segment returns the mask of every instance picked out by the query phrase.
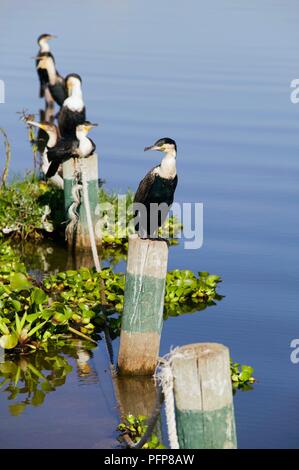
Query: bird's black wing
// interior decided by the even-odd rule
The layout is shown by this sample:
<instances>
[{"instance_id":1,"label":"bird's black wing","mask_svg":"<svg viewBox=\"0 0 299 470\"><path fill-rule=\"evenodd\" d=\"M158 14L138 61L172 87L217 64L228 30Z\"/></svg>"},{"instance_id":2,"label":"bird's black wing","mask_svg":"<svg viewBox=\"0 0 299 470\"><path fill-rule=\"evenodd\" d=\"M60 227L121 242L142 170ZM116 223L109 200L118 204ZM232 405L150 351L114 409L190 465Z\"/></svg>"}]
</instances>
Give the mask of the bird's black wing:
<instances>
[{"instance_id":1,"label":"bird's black wing","mask_svg":"<svg viewBox=\"0 0 299 470\"><path fill-rule=\"evenodd\" d=\"M50 164L46 174L46 178L49 178L53 177L56 173L59 167L60 163L59 161L52 161Z\"/></svg>"},{"instance_id":2,"label":"bird's black wing","mask_svg":"<svg viewBox=\"0 0 299 470\"><path fill-rule=\"evenodd\" d=\"M43 68L38 68L39 63L41 59L37 59L36 62L36 67L40 82L40 87L39 98L44 97L45 90L49 82L49 78L47 70ZM44 52L42 53L38 53L38 57L47 56L52 58L55 65L55 60L53 54L50 52Z\"/></svg>"},{"instance_id":3,"label":"bird's black wing","mask_svg":"<svg viewBox=\"0 0 299 470\"><path fill-rule=\"evenodd\" d=\"M92 139L89 139L92 145L92 150L90 154L87 156L89 156L93 155L96 149L96 145Z\"/></svg>"},{"instance_id":4,"label":"bird's black wing","mask_svg":"<svg viewBox=\"0 0 299 470\"><path fill-rule=\"evenodd\" d=\"M176 175L172 182L173 192L175 192L177 186L178 180L178 176Z\"/></svg>"},{"instance_id":5,"label":"bird's black wing","mask_svg":"<svg viewBox=\"0 0 299 470\"><path fill-rule=\"evenodd\" d=\"M64 102L68 95L67 91L63 77L62 78L56 70L56 83L53 85L49 84L49 89L55 102L60 106L62 106Z\"/></svg>"},{"instance_id":6,"label":"bird's black wing","mask_svg":"<svg viewBox=\"0 0 299 470\"><path fill-rule=\"evenodd\" d=\"M61 163L65 161L72 157L75 153L79 144L77 140L73 140L61 139L57 144L57 145L52 148L48 148L47 153L47 155L49 162L56 161L60 162Z\"/></svg>"},{"instance_id":7,"label":"bird's black wing","mask_svg":"<svg viewBox=\"0 0 299 470\"><path fill-rule=\"evenodd\" d=\"M49 178L55 175L59 167L59 165L73 157L76 153L77 148L79 144L79 141L73 140L61 139L56 146L52 148L48 148L47 152L47 156L50 163L49 167L46 174L46 177Z\"/></svg>"},{"instance_id":8,"label":"bird's black wing","mask_svg":"<svg viewBox=\"0 0 299 470\"><path fill-rule=\"evenodd\" d=\"M155 180L156 176L154 172L154 170L158 167L155 167L150 170L142 180L139 185L134 198L134 203L146 203L150 190Z\"/></svg>"},{"instance_id":9,"label":"bird's black wing","mask_svg":"<svg viewBox=\"0 0 299 470\"><path fill-rule=\"evenodd\" d=\"M86 121L86 111L85 107L80 111L73 111L63 105L59 113L58 120L59 129L62 136L75 136L76 130L77 125L82 124Z\"/></svg>"},{"instance_id":10,"label":"bird's black wing","mask_svg":"<svg viewBox=\"0 0 299 470\"><path fill-rule=\"evenodd\" d=\"M45 91L45 89L48 84L49 80L48 73L46 70L47 69L37 69L38 77L39 75L40 85L39 96L40 98L44 97Z\"/></svg>"}]
</instances>

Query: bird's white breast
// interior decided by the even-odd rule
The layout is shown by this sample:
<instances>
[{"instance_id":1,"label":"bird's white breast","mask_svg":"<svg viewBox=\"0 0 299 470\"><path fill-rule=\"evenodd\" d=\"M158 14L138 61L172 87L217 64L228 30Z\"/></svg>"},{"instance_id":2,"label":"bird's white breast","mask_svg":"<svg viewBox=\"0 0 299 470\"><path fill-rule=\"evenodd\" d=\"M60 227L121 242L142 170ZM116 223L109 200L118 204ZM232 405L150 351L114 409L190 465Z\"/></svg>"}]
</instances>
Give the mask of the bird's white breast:
<instances>
[{"instance_id":1,"label":"bird's white breast","mask_svg":"<svg viewBox=\"0 0 299 470\"><path fill-rule=\"evenodd\" d=\"M176 170L176 160L175 156L167 154L166 154L164 158L162 160L160 166L156 167L154 171L157 174L162 178L169 179L174 179L177 173Z\"/></svg>"},{"instance_id":2,"label":"bird's white breast","mask_svg":"<svg viewBox=\"0 0 299 470\"><path fill-rule=\"evenodd\" d=\"M81 157L83 157L89 155L92 151L92 145L91 140L86 137L84 137L80 139L79 144L79 153Z\"/></svg>"},{"instance_id":3,"label":"bird's white breast","mask_svg":"<svg viewBox=\"0 0 299 470\"><path fill-rule=\"evenodd\" d=\"M74 112L81 112L84 106L83 100L81 97L77 96L71 96L67 98L66 99L63 104L65 106L69 109Z\"/></svg>"}]
</instances>

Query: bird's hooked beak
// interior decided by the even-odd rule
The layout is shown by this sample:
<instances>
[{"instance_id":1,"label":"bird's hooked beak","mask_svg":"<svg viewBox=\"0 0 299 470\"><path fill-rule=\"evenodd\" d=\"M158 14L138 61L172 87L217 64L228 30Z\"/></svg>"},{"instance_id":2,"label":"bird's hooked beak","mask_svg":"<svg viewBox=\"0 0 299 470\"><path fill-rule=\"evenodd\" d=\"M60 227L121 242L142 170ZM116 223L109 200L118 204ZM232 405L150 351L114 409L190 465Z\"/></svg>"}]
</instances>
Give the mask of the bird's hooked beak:
<instances>
[{"instance_id":1,"label":"bird's hooked beak","mask_svg":"<svg viewBox=\"0 0 299 470\"><path fill-rule=\"evenodd\" d=\"M98 124L96 123L92 123L84 125L84 128L86 132L88 132L93 128L98 126Z\"/></svg>"},{"instance_id":2,"label":"bird's hooked beak","mask_svg":"<svg viewBox=\"0 0 299 470\"><path fill-rule=\"evenodd\" d=\"M37 127L41 129L46 131L46 125L35 121L27 120L26 119L26 123L32 126Z\"/></svg>"},{"instance_id":3,"label":"bird's hooked beak","mask_svg":"<svg viewBox=\"0 0 299 470\"><path fill-rule=\"evenodd\" d=\"M161 151L162 149L161 147L154 145L150 146L146 147L145 146L144 151L155 150Z\"/></svg>"},{"instance_id":4,"label":"bird's hooked beak","mask_svg":"<svg viewBox=\"0 0 299 470\"><path fill-rule=\"evenodd\" d=\"M58 37L55 35L50 34L50 35L47 36L47 38L48 40L55 39Z\"/></svg>"}]
</instances>

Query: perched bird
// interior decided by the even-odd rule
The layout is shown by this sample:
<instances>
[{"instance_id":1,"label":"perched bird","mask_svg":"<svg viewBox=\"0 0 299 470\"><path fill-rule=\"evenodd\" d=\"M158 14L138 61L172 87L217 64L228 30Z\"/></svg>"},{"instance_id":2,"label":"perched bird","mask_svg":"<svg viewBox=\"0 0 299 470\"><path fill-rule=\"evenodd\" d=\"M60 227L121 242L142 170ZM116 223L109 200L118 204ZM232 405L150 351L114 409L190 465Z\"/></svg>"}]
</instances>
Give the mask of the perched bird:
<instances>
[{"instance_id":1,"label":"perched bird","mask_svg":"<svg viewBox=\"0 0 299 470\"><path fill-rule=\"evenodd\" d=\"M153 150L158 150L165 154L160 164L149 171L140 183L134 198L135 214L135 219L138 214L138 222L135 227L141 238L154 237L156 230L163 225L168 213L170 207L173 202L174 194L178 180L176 169L176 159L177 149L176 142L172 139L166 137L158 140L151 147L145 147L144 151ZM150 204L161 204L157 212ZM146 210L146 214L141 208L138 204L142 204Z\"/></svg>"},{"instance_id":2,"label":"perched bird","mask_svg":"<svg viewBox=\"0 0 299 470\"><path fill-rule=\"evenodd\" d=\"M47 175L50 165L48 157L48 152L54 149L58 144L61 139L58 128L55 124L47 122L39 122L28 119L26 119L26 123L39 129L45 132L47 136L47 143L41 155L41 159L42 163L41 168L44 174ZM63 188L63 180L59 174L55 175L56 171L52 177L52 183L61 188Z\"/></svg>"},{"instance_id":3,"label":"perched bird","mask_svg":"<svg viewBox=\"0 0 299 470\"><path fill-rule=\"evenodd\" d=\"M36 67L39 78L40 84L40 88L39 97L45 97L47 104L53 104L53 99L50 93L48 88L49 78L47 70L42 68L38 67L40 60L41 59L37 58L36 61ZM50 51L50 47L49 46L48 41L56 37L56 36L49 34L43 34L38 37L37 41L39 48L38 57L45 56L43 55L48 55L52 58L55 66L55 60L53 55Z\"/></svg>"},{"instance_id":4,"label":"perched bird","mask_svg":"<svg viewBox=\"0 0 299 470\"><path fill-rule=\"evenodd\" d=\"M38 127L38 131L36 139L36 143L39 153L42 155L46 147L49 137L46 131L45 131L40 127ZM54 108L52 107L46 106L45 110L41 109L39 111L39 123L53 123L54 121Z\"/></svg>"},{"instance_id":5,"label":"perched bird","mask_svg":"<svg viewBox=\"0 0 299 470\"><path fill-rule=\"evenodd\" d=\"M40 122L34 121L30 119L26 119L26 123L29 125L36 127L43 130L47 134L48 138L47 143L45 150L52 149L50 148L56 147L55 146L60 138L59 132L57 127L55 124L47 122Z\"/></svg>"},{"instance_id":6,"label":"perched bird","mask_svg":"<svg viewBox=\"0 0 299 470\"><path fill-rule=\"evenodd\" d=\"M44 74L47 74L48 78L47 86L54 101L61 107L68 95L67 90L65 85L65 81L56 69L54 58L50 52L44 52L44 53L36 57L37 63L37 70Z\"/></svg>"},{"instance_id":7,"label":"perched bird","mask_svg":"<svg viewBox=\"0 0 299 470\"><path fill-rule=\"evenodd\" d=\"M94 153L96 146L95 144L87 135L90 130L97 125L87 121L82 124L79 124L76 129L76 137L61 137L57 142L55 146L47 149L47 155L50 165L46 175L47 178L53 177L56 173L59 167L59 165L71 158L86 158Z\"/></svg>"},{"instance_id":8,"label":"perched bird","mask_svg":"<svg viewBox=\"0 0 299 470\"><path fill-rule=\"evenodd\" d=\"M84 123L86 120L86 114L85 105L83 100L82 87L82 82L81 77L77 74L72 73L68 75L65 79L65 84L68 94L68 96L63 103L62 107L59 114L58 121L59 129L62 137L67 136L76 136L76 129L78 125Z\"/></svg>"}]
</instances>

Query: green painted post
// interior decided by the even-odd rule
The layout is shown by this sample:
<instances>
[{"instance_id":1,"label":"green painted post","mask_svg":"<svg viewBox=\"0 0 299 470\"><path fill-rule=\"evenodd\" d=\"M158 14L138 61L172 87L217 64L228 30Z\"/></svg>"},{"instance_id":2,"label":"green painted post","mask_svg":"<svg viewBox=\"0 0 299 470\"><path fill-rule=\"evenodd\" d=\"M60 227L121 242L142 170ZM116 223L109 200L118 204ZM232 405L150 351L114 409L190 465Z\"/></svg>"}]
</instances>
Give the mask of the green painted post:
<instances>
[{"instance_id":1,"label":"green painted post","mask_svg":"<svg viewBox=\"0 0 299 470\"><path fill-rule=\"evenodd\" d=\"M75 176L78 171L80 171L80 164L78 159L71 158L63 164L64 195L66 219L70 222L66 231L66 238L69 246L75 250L90 250L90 239L86 215L84 205L83 203L82 190L78 193L79 196L77 210L79 217L78 223L73 225L70 216L70 208L74 207L74 202L76 202L75 192L73 192L74 187L77 183ZM84 160L85 170L88 186L88 192L91 211L91 215L94 228L97 246L101 244L101 240L100 233L95 229L98 221L98 208L99 204L98 199L98 158L96 154L94 154Z\"/></svg>"},{"instance_id":2,"label":"green painted post","mask_svg":"<svg viewBox=\"0 0 299 470\"><path fill-rule=\"evenodd\" d=\"M171 362L174 381L174 392L176 412L176 425L180 449L216 449L237 448L236 436L230 368L230 358L228 348L221 344L213 343L199 343L184 346L175 351Z\"/></svg>"},{"instance_id":3,"label":"green painted post","mask_svg":"<svg viewBox=\"0 0 299 470\"><path fill-rule=\"evenodd\" d=\"M136 234L129 238L129 244L125 290L125 299L123 312L118 361L119 372L124 375L153 375L157 363L163 319L164 297L168 257L168 244L162 240L140 239Z\"/></svg>"}]
</instances>

